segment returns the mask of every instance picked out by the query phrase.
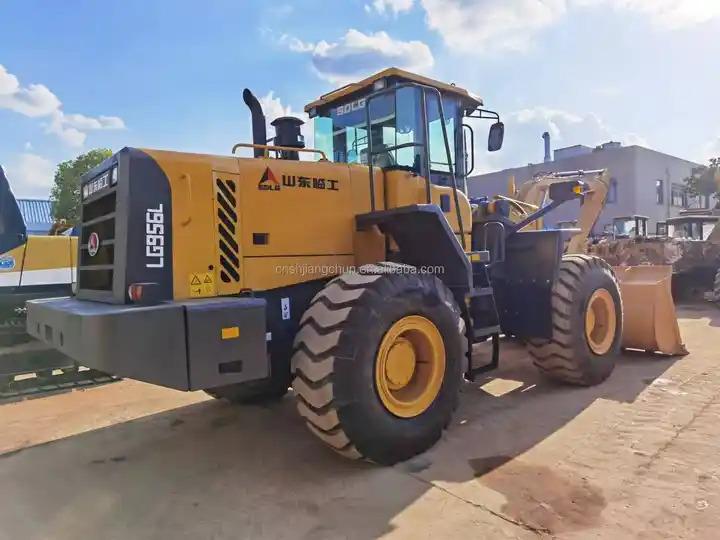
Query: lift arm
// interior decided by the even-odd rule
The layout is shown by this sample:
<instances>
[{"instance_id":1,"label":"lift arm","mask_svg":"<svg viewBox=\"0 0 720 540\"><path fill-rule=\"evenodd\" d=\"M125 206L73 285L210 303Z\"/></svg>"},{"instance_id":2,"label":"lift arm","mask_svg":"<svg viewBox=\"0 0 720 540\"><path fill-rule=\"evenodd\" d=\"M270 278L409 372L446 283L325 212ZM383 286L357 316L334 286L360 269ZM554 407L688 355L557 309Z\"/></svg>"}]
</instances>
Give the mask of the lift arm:
<instances>
[{"instance_id":1,"label":"lift arm","mask_svg":"<svg viewBox=\"0 0 720 540\"><path fill-rule=\"evenodd\" d=\"M561 172L551 173L536 177L520 186L517 195L517 202L532 205L539 208L545 204L550 186L556 183L575 179L583 181L588 187L584 194L578 219L578 227L581 231L571 238L565 253L585 253L585 243L604 206L609 189L608 170L602 170Z\"/></svg>"}]
</instances>

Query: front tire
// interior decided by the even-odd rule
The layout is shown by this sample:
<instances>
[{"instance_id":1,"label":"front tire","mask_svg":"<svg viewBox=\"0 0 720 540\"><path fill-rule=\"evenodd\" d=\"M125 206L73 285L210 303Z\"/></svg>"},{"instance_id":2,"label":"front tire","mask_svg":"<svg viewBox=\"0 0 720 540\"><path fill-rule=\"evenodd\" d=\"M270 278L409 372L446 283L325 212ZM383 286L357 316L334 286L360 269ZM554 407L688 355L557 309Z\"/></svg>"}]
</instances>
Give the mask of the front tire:
<instances>
[{"instance_id":1,"label":"front tire","mask_svg":"<svg viewBox=\"0 0 720 540\"><path fill-rule=\"evenodd\" d=\"M720 303L720 268L718 268L713 281L713 286L712 290L705 294L705 299L711 302Z\"/></svg>"},{"instance_id":2,"label":"front tire","mask_svg":"<svg viewBox=\"0 0 720 540\"><path fill-rule=\"evenodd\" d=\"M622 303L618 284L610 266L599 257L584 255L565 255L562 259L558 275L552 290L552 337L548 339L531 339L528 343L528 350L540 372L547 377L566 383L583 386L589 386L599 384L610 376L620 353L622 330Z\"/></svg>"},{"instance_id":3,"label":"front tire","mask_svg":"<svg viewBox=\"0 0 720 540\"><path fill-rule=\"evenodd\" d=\"M467 344L460 311L451 293L440 280L432 276L415 274L412 267L391 263L363 266L358 273L346 273L331 281L315 298L301 320L301 327L296 337L293 364L295 375L293 383L299 411L314 434L336 452L353 459L365 458L386 466L407 459L430 448L441 436L457 405Z\"/></svg>"}]
</instances>

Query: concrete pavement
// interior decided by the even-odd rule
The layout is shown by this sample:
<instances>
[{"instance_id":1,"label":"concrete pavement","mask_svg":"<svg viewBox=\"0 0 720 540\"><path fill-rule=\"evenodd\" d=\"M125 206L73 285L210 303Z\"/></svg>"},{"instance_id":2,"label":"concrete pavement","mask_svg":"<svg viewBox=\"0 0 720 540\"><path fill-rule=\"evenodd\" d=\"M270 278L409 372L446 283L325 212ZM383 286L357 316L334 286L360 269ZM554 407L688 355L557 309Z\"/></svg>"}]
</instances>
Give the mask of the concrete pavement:
<instances>
[{"instance_id":1,"label":"concrete pavement","mask_svg":"<svg viewBox=\"0 0 720 540\"><path fill-rule=\"evenodd\" d=\"M561 386L541 380L521 347L506 345L500 370L464 388L459 411L442 441L428 453L391 468L346 461L329 452L309 435L297 417L290 397L272 406L236 407L205 398L204 394L185 394L130 381L0 407L0 539L313 538L613 538L714 538L720 524L720 469L717 463L720 438L720 309L698 305L681 308L681 328L691 355L680 359L625 354L611 378L600 386L586 389Z\"/></svg>"}]
</instances>

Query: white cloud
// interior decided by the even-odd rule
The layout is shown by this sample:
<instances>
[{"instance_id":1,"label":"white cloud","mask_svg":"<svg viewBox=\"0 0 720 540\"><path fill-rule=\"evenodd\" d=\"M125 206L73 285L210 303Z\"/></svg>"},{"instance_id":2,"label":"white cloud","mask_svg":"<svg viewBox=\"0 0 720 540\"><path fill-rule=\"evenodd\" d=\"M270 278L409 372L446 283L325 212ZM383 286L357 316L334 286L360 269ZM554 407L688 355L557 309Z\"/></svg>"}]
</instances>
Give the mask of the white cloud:
<instances>
[{"instance_id":1,"label":"white cloud","mask_svg":"<svg viewBox=\"0 0 720 540\"><path fill-rule=\"evenodd\" d=\"M433 66L434 59L429 47L421 41L407 41L395 40L384 31L368 34L350 28L338 42L320 41L316 43L306 43L292 36L282 35L279 41L293 51L310 55L313 66L319 76L334 84L344 84L355 81L389 66L393 66L418 72L425 72Z\"/></svg>"},{"instance_id":2,"label":"white cloud","mask_svg":"<svg viewBox=\"0 0 720 540\"><path fill-rule=\"evenodd\" d=\"M576 4L580 7L587 6L606 5L619 11L626 10L649 17L652 23L661 28L668 29L677 29L704 23L720 17L720 3L716 0L570 0L570 2Z\"/></svg>"},{"instance_id":3,"label":"white cloud","mask_svg":"<svg viewBox=\"0 0 720 540\"><path fill-rule=\"evenodd\" d=\"M542 162L544 156L542 135L546 130L551 136L551 145L553 149L580 144L593 147L611 140L619 141L626 145L635 145L648 146L647 140L635 133L625 133L609 126L595 113L579 114L569 111L540 106L516 111L505 115L506 133L504 148L499 152L491 154L486 153L484 136L477 136L475 153L479 163L474 174ZM476 134L487 134L487 124L477 123L475 128Z\"/></svg>"},{"instance_id":4,"label":"white cloud","mask_svg":"<svg viewBox=\"0 0 720 540\"><path fill-rule=\"evenodd\" d=\"M55 166L51 161L39 155L28 152L20 154L14 161L10 162L6 168L7 177L13 192L17 197L44 198L48 197L53 183Z\"/></svg>"},{"instance_id":5,"label":"white cloud","mask_svg":"<svg viewBox=\"0 0 720 540\"><path fill-rule=\"evenodd\" d=\"M565 14L567 7L565 0L420 0L426 14L426 22L429 28L438 32L449 47L466 52L479 52L511 50L515 51L527 49L534 34L552 24Z\"/></svg>"},{"instance_id":6,"label":"white cloud","mask_svg":"<svg viewBox=\"0 0 720 540\"><path fill-rule=\"evenodd\" d=\"M45 118L49 120L45 125L45 132L55 134L68 145L78 147L83 145L87 136L86 132L92 130L124 129L125 125L122 119L116 116L107 116L91 117L80 114L66 114L62 109L62 103L57 96L42 84L31 84L23 87L16 76L8 72L4 66L0 64L0 109L6 109L31 118Z\"/></svg>"},{"instance_id":7,"label":"white cloud","mask_svg":"<svg viewBox=\"0 0 720 540\"><path fill-rule=\"evenodd\" d=\"M531 46L538 33L563 19L569 12L592 7L608 7L618 12L630 12L648 18L650 22L660 29L680 29L720 18L720 2L716 0L420 0L426 14L426 21L429 28L438 32L449 47L466 52L522 51Z\"/></svg>"},{"instance_id":8,"label":"white cloud","mask_svg":"<svg viewBox=\"0 0 720 540\"><path fill-rule=\"evenodd\" d=\"M273 89L269 93L258 99L261 105L269 126L269 122L279 117L286 116L292 116L292 107L283 105L281 100L279 97L275 97Z\"/></svg>"},{"instance_id":9,"label":"white cloud","mask_svg":"<svg viewBox=\"0 0 720 540\"><path fill-rule=\"evenodd\" d=\"M68 114L63 116L63 121L66 126L76 128L74 129L89 130L114 129L122 129L126 126L121 118L113 116L100 116L96 118L87 116L80 114Z\"/></svg>"},{"instance_id":10,"label":"white cloud","mask_svg":"<svg viewBox=\"0 0 720 540\"><path fill-rule=\"evenodd\" d=\"M73 147L79 147L83 146L87 136L85 132L80 130L72 125L67 124L65 121L65 117L61 111L57 111L52 115L50 123L46 125L46 132L54 134L67 145Z\"/></svg>"},{"instance_id":11,"label":"white cloud","mask_svg":"<svg viewBox=\"0 0 720 540\"><path fill-rule=\"evenodd\" d=\"M21 86L16 76L8 72L4 66L0 64L0 108L8 109L32 118L46 116L60 108L61 102L48 88L40 84L31 84L25 88Z\"/></svg>"},{"instance_id":12,"label":"white cloud","mask_svg":"<svg viewBox=\"0 0 720 540\"><path fill-rule=\"evenodd\" d=\"M270 125L274 119L284 116L291 116L299 118L305 122L301 127L301 131L305 139L306 148L312 148L314 141L312 126L309 117L306 113L293 111L291 106L283 104L280 98L275 96L275 92L271 90L264 96L258 98L266 118L266 126L268 138L275 135L275 128ZM300 153L301 159L306 160L314 159L309 153Z\"/></svg>"},{"instance_id":13,"label":"white cloud","mask_svg":"<svg viewBox=\"0 0 720 540\"><path fill-rule=\"evenodd\" d=\"M383 14L391 12L396 16L400 13L411 10L414 0L375 0L370 4L366 4L364 9L368 12L374 11L380 14Z\"/></svg>"},{"instance_id":14,"label":"white cloud","mask_svg":"<svg viewBox=\"0 0 720 540\"><path fill-rule=\"evenodd\" d=\"M312 43L306 43L295 37L285 34L280 37L280 42L288 47L291 51L295 52L306 53L311 53L315 51L317 46L318 46L322 43L326 43L323 41L319 42L317 45Z\"/></svg>"},{"instance_id":15,"label":"white cloud","mask_svg":"<svg viewBox=\"0 0 720 540\"><path fill-rule=\"evenodd\" d=\"M720 135L709 141L703 146L702 151L702 160L706 162L712 158L720 158Z\"/></svg>"}]
</instances>

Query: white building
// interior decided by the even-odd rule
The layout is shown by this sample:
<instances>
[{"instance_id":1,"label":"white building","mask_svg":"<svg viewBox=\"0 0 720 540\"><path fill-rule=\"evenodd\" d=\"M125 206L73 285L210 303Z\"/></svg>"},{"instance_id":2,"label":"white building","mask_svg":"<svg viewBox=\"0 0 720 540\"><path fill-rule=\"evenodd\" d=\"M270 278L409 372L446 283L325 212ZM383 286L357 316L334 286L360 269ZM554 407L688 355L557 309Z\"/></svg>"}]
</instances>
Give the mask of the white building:
<instances>
[{"instance_id":1,"label":"white building","mask_svg":"<svg viewBox=\"0 0 720 540\"><path fill-rule=\"evenodd\" d=\"M708 197L693 199L687 196L683 181L700 164L639 146L623 146L619 143L610 142L595 148L579 145L555 150L553 159L549 159L549 148L546 152L548 161L472 177L468 179L468 194L474 197L508 193L509 178L514 177L517 187L538 173L577 170L608 169L611 180L606 206L596 224L595 232L601 232L616 217L632 215L643 215L649 217L648 232L654 234L657 222L678 215L681 210L688 207L697 208L707 207L715 202ZM547 226L554 226L560 221L575 220L579 214L579 202L568 202L553 211L544 220Z\"/></svg>"}]
</instances>

